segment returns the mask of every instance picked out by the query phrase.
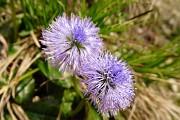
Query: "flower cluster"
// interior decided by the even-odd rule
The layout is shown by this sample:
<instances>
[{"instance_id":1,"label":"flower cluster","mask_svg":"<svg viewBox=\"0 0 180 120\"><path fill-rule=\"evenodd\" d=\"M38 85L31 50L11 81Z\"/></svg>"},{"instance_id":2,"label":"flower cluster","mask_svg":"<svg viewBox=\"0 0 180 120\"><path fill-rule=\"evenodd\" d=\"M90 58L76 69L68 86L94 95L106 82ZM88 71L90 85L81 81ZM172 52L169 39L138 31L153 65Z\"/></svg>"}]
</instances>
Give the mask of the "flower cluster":
<instances>
[{"instance_id":1,"label":"flower cluster","mask_svg":"<svg viewBox=\"0 0 180 120\"><path fill-rule=\"evenodd\" d=\"M80 68L82 63L88 59L92 59L101 54L103 48L103 44L101 39L98 36L99 28L95 27L95 23L94 25L90 20L90 18L86 18L82 19L79 17L74 16L74 14L71 14L71 18L67 17L65 13L61 16L57 17L55 21L52 22L48 29L43 31L42 34L42 40L40 40L42 44L46 46L46 48L43 48L48 57L46 58L50 60L51 64L55 66L59 66L59 70L66 71L71 71L71 73L73 73L80 70L77 70Z\"/></svg>"},{"instance_id":2,"label":"flower cluster","mask_svg":"<svg viewBox=\"0 0 180 120\"><path fill-rule=\"evenodd\" d=\"M88 87L84 89L83 93L89 97L88 99L93 103L98 105L98 111L108 116L108 114L112 115L116 115L119 110L122 109L124 110L126 107L130 106L130 102L131 102L134 96L133 79L133 77L130 69L127 67L125 62L117 60L117 57L113 57L110 53L104 53L106 54L99 56L91 65L87 64L83 65L82 70L81 69L82 74L86 75L86 77L84 81L81 82L87 86Z\"/></svg>"},{"instance_id":3,"label":"flower cluster","mask_svg":"<svg viewBox=\"0 0 180 120\"><path fill-rule=\"evenodd\" d=\"M128 107L129 107L134 97L133 76L131 71L124 61L118 60L117 57L113 57L109 52L103 53L103 45L102 41L98 35L99 29L92 23L90 18L84 18L77 17L73 14L68 18L65 13L64 15L57 17L56 21L53 21L49 28L42 32L42 38L41 43L47 47L43 48L47 57L52 65L59 66L59 70L66 71L70 71L73 75L77 74L82 76L85 79L80 83L86 86L83 90L84 95L88 97L87 99L96 106L97 106L98 112L102 113L106 115L116 115L121 109L123 110Z\"/></svg>"}]
</instances>

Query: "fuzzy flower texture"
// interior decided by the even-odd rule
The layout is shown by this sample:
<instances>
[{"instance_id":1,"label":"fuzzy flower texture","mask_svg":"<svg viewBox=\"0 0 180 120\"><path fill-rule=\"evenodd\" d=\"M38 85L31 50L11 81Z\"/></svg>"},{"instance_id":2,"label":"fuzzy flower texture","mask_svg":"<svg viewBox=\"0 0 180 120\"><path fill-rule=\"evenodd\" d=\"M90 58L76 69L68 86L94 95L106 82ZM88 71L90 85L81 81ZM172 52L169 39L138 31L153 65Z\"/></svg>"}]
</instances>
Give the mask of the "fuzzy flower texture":
<instances>
[{"instance_id":1,"label":"fuzzy flower texture","mask_svg":"<svg viewBox=\"0 0 180 120\"><path fill-rule=\"evenodd\" d=\"M121 110L123 110L130 106L131 102L134 97L134 90L133 83L134 81L132 73L129 67L127 67L126 63L122 61L118 61L117 57L113 57L109 52L103 53L103 45L102 40L98 37L99 28L95 27L95 24L91 23L90 18L84 18L77 17L72 14L68 17L64 14L56 18L52 23L48 29L42 32L42 38L41 43L47 48L43 48L47 57L51 64L55 66L59 66L59 70L66 71L70 71L73 75L77 74L82 76L85 79L80 83L84 86L83 93L87 98L90 102L97 106L98 112L99 112L108 116L111 115L115 115Z\"/></svg>"},{"instance_id":2,"label":"fuzzy flower texture","mask_svg":"<svg viewBox=\"0 0 180 120\"><path fill-rule=\"evenodd\" d=\"M108 116L111 115L116 115L120 109L124 110L127 107L129 107L131 102L134 97L133 77L131 71L126 65L126 63L122 61L118 61L116 57L114 57L109 53L105 53L105 54L99 57L91 64L87 64L83 66L82 71L83 74L86 75L86 79L82 83L88 86L84 89L83 93L87 96L89 96L89 100L93 103L98 105L98 112L100 112Z\"/></svg>"},{"instance_id":3,"label":"fuzzy flower texture","mask_svg":"<svg viewBox=\"0 0 180 120\"><path fill-rule=\"evenodd\" d=\"M51 64L55 66L59 66L59 70L66 71L71 71L71 73L74 73L81 65L84 61L87 61L87 59L94 58L100 54L102 53L103 45L102 41L98 36L99 28L95 27L95 23L94 25L90 20L90 18L86 18L82 19L79 17L74 16L74 14L71 14L71 18L67 17L65 13L61 16L58 16L55 21L52 22L48 29L42 32L43 39L41 40L40 40L42 44L46 46L46 48L44 48L44 50L48 57L47 59L50 59Z\"/></svg>"}]
</instances>

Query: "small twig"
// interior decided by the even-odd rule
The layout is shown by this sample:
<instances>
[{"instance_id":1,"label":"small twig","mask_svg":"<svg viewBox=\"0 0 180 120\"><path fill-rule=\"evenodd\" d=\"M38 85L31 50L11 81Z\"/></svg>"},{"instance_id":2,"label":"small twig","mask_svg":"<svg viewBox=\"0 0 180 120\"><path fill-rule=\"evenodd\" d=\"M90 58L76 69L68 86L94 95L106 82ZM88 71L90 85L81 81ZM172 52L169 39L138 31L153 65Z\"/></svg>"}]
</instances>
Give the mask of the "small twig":
<instances>
[{"instance_id":1,"label":"small twig","mask_svg":"<svg viewBox=\"0 0 180 120\"><path fill-rule=\"evenodd\" d=\"M12 62L23 50L27 47L29 46L26 44L24 44L24 45L20 47L16 53L9 57L5 60L0 63L0 69L1 67L0 72L0 76L2 74L5 69L6 71L7 66L8 67L11 62L12 64Z\"/></svg>"},{"instance_id":2,"label":"small twig","mask_svg":"<svg viewBox=\"0 0 180 120\"><path fill-rule=\"evenodd\" d=\"M10 102L8 102L7 105L8 110L13 120L18 120L14 114L10 104Z\"/></svg>"},{"instance_id":3,"label":"small twig","mask_svg":"<svg viewBox=\"0 0 180 120\"><path fill-rule=\"evenodd\" d=\"M135 99L134 104L132 108L131 112L128 118L128 120L131 120L136 108L137 100L138 99Z\"/></svg>"},{"instance_id":4,"label":"small twig","mask_svg":"<svg viewBox=\"0 0 180 120\"><path fill-rule=\"evenodd\" d=\"M32 38L34 41L34 42L39 49L41 47L39 42L36 36L37 35L35 35L33 30L31 30L30 33L32 37Z\"/></svg>"},{"instance_id":5,"label":"small twig","mask_svg":"<svg viewBox=\"0 0 180 120\"><path fill-rule=\"evenodd\" d=\"M16 63L18 63L20 59L18 57L15 61L14 63L13 61L13 64L10 70L8 80L10 81L12 79L14 72L15 68L19 65Z\"/></svg>"},{"instance_id":6,"label":"small twig","mask_svg":"<svg viewBox=\"0 0 180 120\"><path fill-rule=\"evenodd\" d=\"M4 46L6 52L7 52L9 47L8 48L8 44L6 40L3 36L4 35L0 34L0 40Z\"/></svg>"},{"instance_id":7,"label":"small twig","mask_svg":"<svg viewBox=\"0 0 180 120\"><path fill-rule=\"evenodd\" d=\"M146 11L140 14L129 19L128 18L128 22L129 20L133 20L137 18L139 18L153 11L153 9Z\"/></svg>"},{"instance_id":8,"label":"small twig","mask_svg":"<svg viewBox=\"0 0 180 120\"><path fill-rule=\"evenodd\" d=\"M21 106L20 106L16 104L12 103L12 107L17 116L18 116L19 120L29 120L29 119L24 111Z\"/></svg>"},{"instance_id":9,"label":"small twig","mask_svg":"<svg viewBox=\"0 0 180 120\"><path fill-rule=\"evenodd\" d=\"M9 101L10 97L10 90L7 88L4 92L1 98L0 103L0 113L4 111L5 110L3 110L7 102Z\"/></svg>"},{"instance_id":10,"label":"small twig","mask_svg":"<svg viewBox=\"0 0 180 120\"><path fill-rule=\"evenodd\" d=\"M170 84L175 84L180 86L180 83L176 82L171 82L165 79L155 77L144 74L143 75L139 73L134 72L134 74L140 77L146 76L147 77L152 80L157 81L158 81Z\"/></svg>"}]
</instances>

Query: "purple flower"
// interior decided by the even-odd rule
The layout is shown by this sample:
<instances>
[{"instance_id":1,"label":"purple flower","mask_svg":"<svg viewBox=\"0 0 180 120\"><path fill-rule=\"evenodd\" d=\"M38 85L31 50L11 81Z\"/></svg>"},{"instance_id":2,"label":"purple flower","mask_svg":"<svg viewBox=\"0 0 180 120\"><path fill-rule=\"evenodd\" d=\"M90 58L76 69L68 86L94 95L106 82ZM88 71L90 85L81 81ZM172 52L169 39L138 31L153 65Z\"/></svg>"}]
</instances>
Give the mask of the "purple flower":
<instances>
[{"instance_id":1,"label":"purple flower","mask_svg":"<svg viewBox=\"0 0 180 120\"><path fill-rule=\"evenodd\" d=\"M46 55L48 56L47 59L50 60L50 63L55 66L59 66L59 70L68 71L70 70L72 74L73 73L80 67L83 62L91 59L96 57L97 56L102 53L103 45L102 41L97 34L98 34L99 30L100 29L94 26L96 25L92 23L90 18L85 18L83 19L79 17L74 16L74 14L71 14L71 17L67 17L65 13L62 16L58 16L47 29L42 32L42 40L40 40L42 44L46 46L46 48L43 48L45 52Z\"/></svg>"},{"instance_id":2,"label":"purple flower","mask_svg":"<svg viewBox=\"0 0 180 120\"><path fill-rule=\"evenodd\" d=\"M133 76L131 70L127 67L125 62L121 61L122 60L118 61L116 57L114 57L109 53L105 53L105 54L97 58L93 63L89 64L83 65L82 69L81 74L85 76L85 80L82 81L82 84L85 84L86 87L83 90L84 95L88 96L89 98L88 99L98 107L98 112L102 113L108 116L111 115L116 115L119 110L123 110L130 106L131 102L134 97L134 92L133 81L134 83Z\"/></svg>"}]
</instances>

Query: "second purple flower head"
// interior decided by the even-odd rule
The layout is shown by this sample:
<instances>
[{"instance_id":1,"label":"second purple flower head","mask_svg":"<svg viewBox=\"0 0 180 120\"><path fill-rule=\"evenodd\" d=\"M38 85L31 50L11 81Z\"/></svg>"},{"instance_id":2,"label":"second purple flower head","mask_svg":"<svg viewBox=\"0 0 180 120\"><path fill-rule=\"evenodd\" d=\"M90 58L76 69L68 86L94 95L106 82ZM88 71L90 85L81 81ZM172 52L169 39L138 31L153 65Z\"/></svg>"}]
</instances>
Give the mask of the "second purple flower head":
<instances>
[{"instance_id":1,"label":"second purple flower head","mask_svg":"<svg viewBox=\"0 0 180 120\"><path fill-rule=\"evenodd\" d=\"M85 80L82 81L82 84L85 84L86 88L84 88L83 92L88 98L96 107L97 104L98 112L99 112L104 114L108 116L111 115L116 115L121 109L124 110L128 107L129 107L134 97L134 88L133 83L134 81L132 73L130 69L126 64L126 63L122 61L118 61L117 57L113 57L110 53L105 53L104 55L100 56L92 63L83 65L81 70L81 74L85 76Z\"/></svg>"}]
</instances>

